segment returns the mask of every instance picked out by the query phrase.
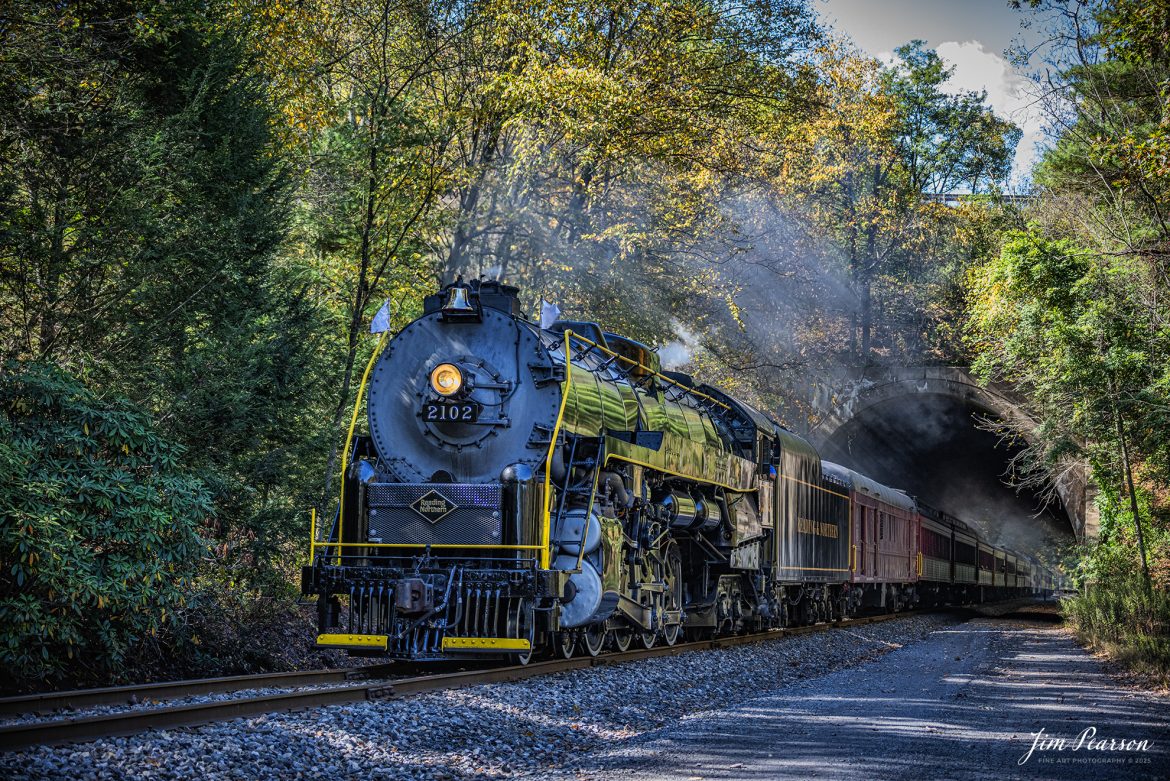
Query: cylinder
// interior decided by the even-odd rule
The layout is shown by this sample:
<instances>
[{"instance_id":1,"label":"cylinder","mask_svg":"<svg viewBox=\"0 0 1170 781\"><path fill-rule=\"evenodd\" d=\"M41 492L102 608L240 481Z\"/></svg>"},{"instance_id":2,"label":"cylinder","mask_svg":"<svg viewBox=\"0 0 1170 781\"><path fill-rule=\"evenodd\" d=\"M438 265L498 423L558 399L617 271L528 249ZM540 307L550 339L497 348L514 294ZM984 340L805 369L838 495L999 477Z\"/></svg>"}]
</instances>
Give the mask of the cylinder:
<instances>
[{"instance_id":1,"label":"cylinder","mask_svg":"<svg viewBox=\"0 0 1170 781\"><path fill-rule=\"evenodd\" d=\"M719 527L722 519L720 508L718 503L712 500L704 498L697 503L696 519L696 525L700 531L710 531Z\"/></svg>"},{"instance_id":2,"label":"cylinder","mask_svg":"<svg viewBox=\"0 0 1170 781\"><path fill-rule=\"evenodd\" d=\"M697 509L696 502L688 496L676 493L671 493L662 498L660 504L667 511L671 528L688 529L696 522Z\"/></svg>"}]
</instances>

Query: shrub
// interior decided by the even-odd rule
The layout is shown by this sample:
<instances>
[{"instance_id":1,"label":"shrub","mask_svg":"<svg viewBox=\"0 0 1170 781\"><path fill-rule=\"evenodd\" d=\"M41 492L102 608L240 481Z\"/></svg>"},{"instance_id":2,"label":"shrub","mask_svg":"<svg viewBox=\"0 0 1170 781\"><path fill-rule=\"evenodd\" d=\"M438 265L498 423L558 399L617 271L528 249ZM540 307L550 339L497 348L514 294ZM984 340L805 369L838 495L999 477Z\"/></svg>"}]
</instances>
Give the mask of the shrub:
<instances>
[{"instance_id":1,"label":"shrub","mask_svg":"<svg viewBox=\"0 0 1170 781\"><path fill-rule=\"evenodd\" d=\"M4 688L25 688L30 682L68 678L115 678L125 667L128 655L143 639L162 633L185 603L203 543L197 530L211 510L211 498L201 481L181 469L182 449L157 436L149 416L122 400L102 400L63 370L36 363L9 363L0 374L0 657Z\"/></svg>"},{"instance_id":2,"label":"shrub","mask_svg":"<svg viewBox=\"0 0 1170 781\"><path fill-rule=\"evenodd\" d=\"M1156 585L1148 590L1140 570L1132 566L1126 569L1113 568L1107 576L1085 585L1080 595L1064 601L1063 610L1083 641L1137 672L1164 686L1170 685L1170 592Z\"/></svg>"}]
</instances>

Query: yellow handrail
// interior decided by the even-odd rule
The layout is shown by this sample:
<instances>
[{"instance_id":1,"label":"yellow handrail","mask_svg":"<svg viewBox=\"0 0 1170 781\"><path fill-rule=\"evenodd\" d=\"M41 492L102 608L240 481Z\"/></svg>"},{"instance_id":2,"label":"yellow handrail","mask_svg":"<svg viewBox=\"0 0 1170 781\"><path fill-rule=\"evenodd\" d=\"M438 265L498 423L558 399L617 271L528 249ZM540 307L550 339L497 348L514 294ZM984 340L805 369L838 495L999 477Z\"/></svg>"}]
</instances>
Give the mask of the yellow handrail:
<instances>
[{"instance_id":1,"label":"yellow handrail","mask_svg":"<svg viewBox=\"0 0 1170 781\"><path fill-rule=\"evenodd\" d=\"M551 485L551 470L552 458L563 423L565 409L572 382L571 347L569 338L574 334L570 328L564 332L565 348L565 382L562 392L562 397L546 458L542 518L540 568L545 570L549 569L550 563L551 535L551 515L550 511Z\"/></svg>"},{"instance_id":2,"label":"yellow handrail","mask_svg":"<svg viewBox=\"0 0 1170 781\"><path fill-rule=\"evenodd\" d=\"M311 537L310 560L311 564L315 563L316 533L316 508L312 507L310 510L310 533Z\"/></svg>"},{"instance_id":3,"label":"yellow handrail","mask_svg":"<svg viewBox=\"0 0 1170 781\"><path fill-rule=\"evenodd\" d=\"M730 410L730 406L708 395L674 380L632 359L615 352L592 341L585 337L575 334L575 338L592 346L614 358L641 369L654 376L666 382L679 388L684 392L707 400L725 409ZM566 348L566 363L569 364L568 348ZM566 331L567 335L572 331Z\"/></svg>"},{"instance_id":4,"label":"yellow handrail","mask_svg":"<svg viewBox=\"0 0 1170 781\"><path fill-rule=\"evenodd\" d=\"M345 477L347 466L347 460L362 400L369 376L375 363L386 343L389 332L385 331L381 335L367 364L357 393L345 444L341 459L341 475L339 496L338 527L337 542L341 543L344 539L343 532L344 512Z\"/></svg>"}]
</instances>

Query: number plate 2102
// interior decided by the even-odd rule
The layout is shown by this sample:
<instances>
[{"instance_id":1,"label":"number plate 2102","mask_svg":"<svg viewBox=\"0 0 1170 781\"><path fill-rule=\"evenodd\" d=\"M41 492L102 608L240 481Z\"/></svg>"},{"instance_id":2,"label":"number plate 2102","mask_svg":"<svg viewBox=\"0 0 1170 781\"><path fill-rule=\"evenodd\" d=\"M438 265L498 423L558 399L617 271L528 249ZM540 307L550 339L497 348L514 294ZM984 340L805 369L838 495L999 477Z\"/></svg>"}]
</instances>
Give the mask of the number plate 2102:
<instances>
[{"instance_id":1,"label":"number plate 2102","mask_svg":"<svg viewBox=\"0 0 1170 781\"><path fill-rule=\"evenodd\" d=\"M423 419L428 422L473 422L477 421L482 408L480 404L472 402L460 403L427 402L423 405L422 412Z\"/></svg>"}]
</instances>

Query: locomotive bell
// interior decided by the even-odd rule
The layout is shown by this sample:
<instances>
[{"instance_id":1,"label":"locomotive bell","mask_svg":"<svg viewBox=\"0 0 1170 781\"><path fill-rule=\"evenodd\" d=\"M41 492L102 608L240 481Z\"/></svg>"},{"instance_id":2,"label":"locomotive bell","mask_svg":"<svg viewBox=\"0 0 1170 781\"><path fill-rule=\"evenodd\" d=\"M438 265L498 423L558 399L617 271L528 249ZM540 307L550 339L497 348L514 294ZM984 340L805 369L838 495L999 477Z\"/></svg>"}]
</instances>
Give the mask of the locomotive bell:
<instances>
[{"instance_id":1,"label":"locomotive bell","mask_svg":"<svg viewBox=\"0 0 1170 781\"><path fill-rule=\"evenodd\" d=\"M447 299L441 310L444 320L456 319L454 320L479 319L480 315L479 309L471 299L469 288L458 285L453 285L448 290Z\"/></svg>"}]
</instances>

